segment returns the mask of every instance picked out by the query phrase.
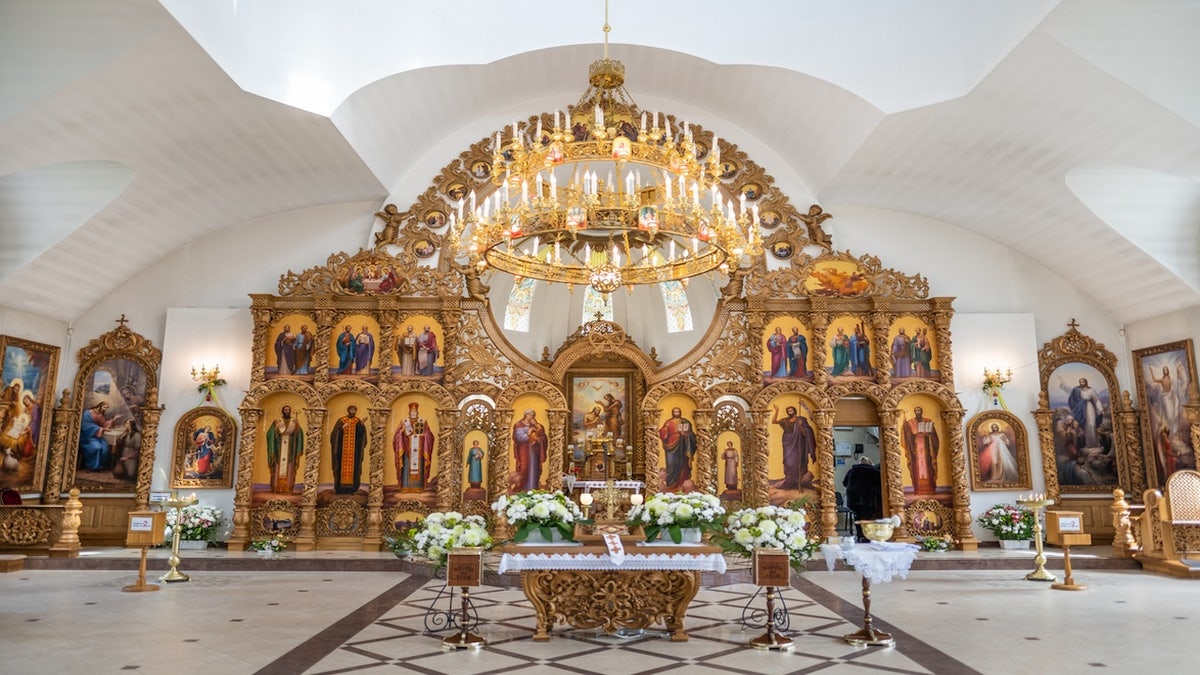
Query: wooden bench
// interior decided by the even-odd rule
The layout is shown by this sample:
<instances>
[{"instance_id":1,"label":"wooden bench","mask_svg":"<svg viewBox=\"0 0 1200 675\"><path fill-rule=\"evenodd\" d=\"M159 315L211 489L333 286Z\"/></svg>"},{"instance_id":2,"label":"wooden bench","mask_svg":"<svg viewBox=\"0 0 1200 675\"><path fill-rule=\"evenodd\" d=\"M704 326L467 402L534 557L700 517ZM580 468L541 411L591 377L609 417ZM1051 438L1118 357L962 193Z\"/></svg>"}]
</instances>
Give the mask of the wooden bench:
<instances>
[{"instance_id":1,"label":"wooden bench","mask_svg":"<svg viewBox=\"0 0 1200 675\"><path fill-rule=\"evenodd\" d=\"M1200 579L1200 560L1190 556L1200 553L1200 472L1193 470L1179 470L1169 476L1163 491L1149 489L1144 494L1145 511L1140 519L1141 535L1141 552L1134 557L1142 562L1144 568L1186 578Z\"/></svg>"},{"instance_id":2,"label":"wooden bench","mask_svg":"<svg viewBox=\"0 0 1200 675\"><path fill-rule=\"evenodd\" d=\"M36 555L54 557L78 557L81 545L78 535L82 505L78 498L79 490L73 489L68 500L63 504L37 505L0 505L0 555L20 556L19 569L23 568L25 555Z\"/></svg>"}]
</instances>

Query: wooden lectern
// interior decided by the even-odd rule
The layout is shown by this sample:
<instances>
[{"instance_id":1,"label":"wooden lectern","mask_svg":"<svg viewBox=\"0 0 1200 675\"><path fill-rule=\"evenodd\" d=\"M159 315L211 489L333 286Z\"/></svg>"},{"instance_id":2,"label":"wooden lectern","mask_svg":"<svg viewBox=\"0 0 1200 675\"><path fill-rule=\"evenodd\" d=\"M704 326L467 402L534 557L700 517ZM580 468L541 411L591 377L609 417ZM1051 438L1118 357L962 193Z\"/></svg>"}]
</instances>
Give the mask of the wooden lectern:
<instances>
[{"instance_id":1,"label":"wooden lectern","mask_svg":"<svg viewBox=\"0 0 1200 675\"><path fill-rule=\"evenodd\" d=\"M1064 571L1065 577L1063 583L1054 583L1051 587L1058 590L1085 590L1087 585L1077 584L1073 580L1069 549L1073 545L1091 545L1091 536L1083 531L1082 520L1082 512L1064 511L1046 511L1046 533L1048 542L1062 547L1064 551Z\"/></svg>"}]
</instances>

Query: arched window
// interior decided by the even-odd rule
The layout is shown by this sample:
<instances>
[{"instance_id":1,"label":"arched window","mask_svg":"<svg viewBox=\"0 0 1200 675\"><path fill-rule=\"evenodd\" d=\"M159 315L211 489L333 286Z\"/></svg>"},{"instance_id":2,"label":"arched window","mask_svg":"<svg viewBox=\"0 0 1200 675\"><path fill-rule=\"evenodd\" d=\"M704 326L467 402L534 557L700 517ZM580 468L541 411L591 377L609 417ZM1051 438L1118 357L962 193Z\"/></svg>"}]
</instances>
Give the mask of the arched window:
<instances>
[{"instance_id":1,"label":"arched window","mask_svg":"<svg viewBox=\"0 0 1200 675\"><path fill-rule=\"evenodd\" d=\"M678 281L668 281L660 284L663 299L666 309L667 331L673 333L692 330L693 326L691 313L685 289L682 283Z\"/></svg>"},{"instance_id":2,"label":"arched window","mask_svg":"<svg viewBox=\"0 0 1200 675\"><path fill-rule=\"evenodd\" d=\"M511 292L505 311L504 329L522 332L529 332L529 321L535 286L535 280L527 278L521 280L515 284Z\"/></svg>"},{"instance_id":3,"label":"arched window","mask_svg":"<svg viewBox=\"0 0 1200 675\"><path fill-rule=\"evenodd\" d=\"M613 321L613 304L608 296L611 295L598 292L589 285L585 289L582 316L582 322L585 323L595 320L598 313L601 319L607 321Z\"/></svg>"}]
</instances>

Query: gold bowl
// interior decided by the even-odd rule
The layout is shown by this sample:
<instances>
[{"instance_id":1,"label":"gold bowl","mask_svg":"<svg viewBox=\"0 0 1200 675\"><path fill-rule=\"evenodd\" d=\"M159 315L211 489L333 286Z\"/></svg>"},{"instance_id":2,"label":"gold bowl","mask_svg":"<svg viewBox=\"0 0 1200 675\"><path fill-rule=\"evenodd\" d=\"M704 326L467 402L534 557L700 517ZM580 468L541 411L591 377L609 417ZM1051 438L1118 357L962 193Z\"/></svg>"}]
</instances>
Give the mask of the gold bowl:
<instances>
[{"instance_id":1,"label":"gold bowl","mask_svg":"<svg viewBox=\"0 0 1200 675\"><path fill-rule=\"evenodd\" d=\"M894 533L895 525L891 520L873 520L871 521L857 521L865 537L874 542L884 542L890 539Z\"/></svg>"}]
</instances>

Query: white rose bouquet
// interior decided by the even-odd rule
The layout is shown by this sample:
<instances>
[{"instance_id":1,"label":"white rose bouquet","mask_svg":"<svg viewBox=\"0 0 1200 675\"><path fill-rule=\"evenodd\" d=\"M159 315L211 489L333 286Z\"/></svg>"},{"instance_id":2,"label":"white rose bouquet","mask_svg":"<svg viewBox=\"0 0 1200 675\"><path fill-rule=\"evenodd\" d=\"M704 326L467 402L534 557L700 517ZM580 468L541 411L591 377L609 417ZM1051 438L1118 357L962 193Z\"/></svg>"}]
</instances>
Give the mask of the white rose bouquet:
<instances>
[{"instance_id":1,"label":"white rose bouquet","mask_svg":"<svg viewBox=\"0 0 1200 675\"><path fill-rule=\"evenodd\" d=\"M180 540L210 541L215 541L218 528L223 521L223 512L212 505L204 504L193 504L177 510L173 508L166 510L166 517L165 536L168 542L172 540L174 535L174 528L178 525L180 529Z\"/></svg>"},{"instance_id":2,"label":"white rose bouquet","mask_svg":"<svg viewBox=\"0 0 1200 675\"><path fill-rule=\"evenodd\" d=\"M475 547L490 548L493 542L487 528L487 521L481 516L476 515L464 516L458 512L430 513L418 526L410 529L398 537L385 539L387 544L392 551L398 555L408 553L427 557L440 567L446 563L450 549L458 547Z\"/></svg>"},{"instance_id":3,"label":"white rose bouquet","mask_svg":"<svg viewBox=\"0 0 1200 675\"><path fill-rule=\"evenodd\" d=\"M529 490L511 496L505 495L492 504L493 511L503 516L516 530L512 540L519 543L524 542L532 531L538 530L545 540L550 541L552 536L552 530L557 530L565 541L573 541L575 523L584 519L583 514L578 505L560 492L550 492L539 490Z\"/></svg>"},{"instance_id":4,"label":"white rose bouquet","mask_svg":"<svg viewBox=\"0 0 1200 675\"><path fill-rule=\"evenodd\" d=\"M725 510L716 496L698 492L688 493L663 493L655 495L642 504L633 506L628 512L627 521L628 526L642 526L647 542L655 541L664 531L674 543L682 542L682 529L692 528L711 531L719 529L720 521L725 514Z\"/></svg>"},{"instance_id":5,"label":"white rose bouquet","mask_svg":"<svg viewBox=\"0 0 1200 675\"><path fill-rule=\"evenodd\" d=\"M806 532L806 512L803 508L797 509L772 506L743 509L727 517L724 535L716 540L729 553L749 557L755 548L772 548L787 551L792 568L800 570L804 562L811 557L820 544L820 539L809 539Z\"/></svg>"}]
</instances>

